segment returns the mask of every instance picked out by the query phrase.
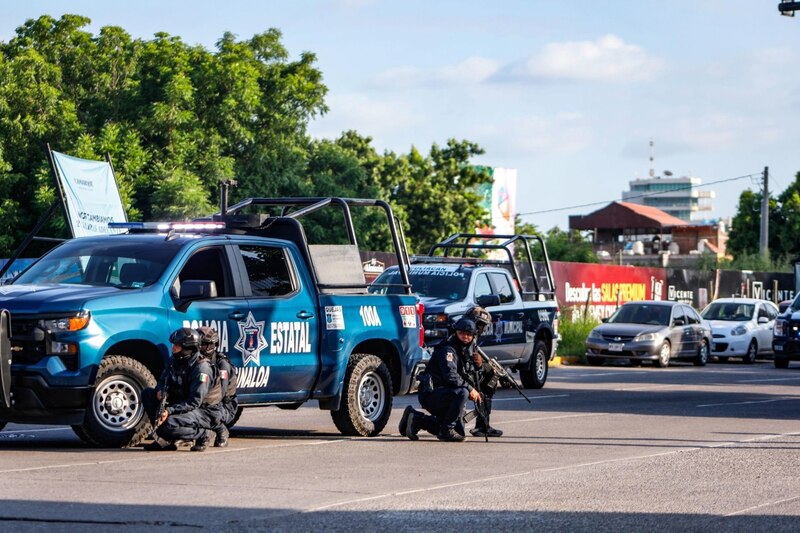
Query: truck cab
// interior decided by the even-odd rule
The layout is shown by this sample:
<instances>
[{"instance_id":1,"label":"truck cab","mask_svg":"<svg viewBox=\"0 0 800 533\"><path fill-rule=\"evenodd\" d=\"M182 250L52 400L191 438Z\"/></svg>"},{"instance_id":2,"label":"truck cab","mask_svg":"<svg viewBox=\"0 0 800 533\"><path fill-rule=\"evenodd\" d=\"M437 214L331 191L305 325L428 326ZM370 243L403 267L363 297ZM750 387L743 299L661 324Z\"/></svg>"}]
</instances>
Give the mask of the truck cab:
<instances>
[{"instance_id":1,"label":"truck cab","mask_svg":"<svg viewBox=\"0 0 800 533\"><path fill-rule=\"evenodd\" d=\"M482 350L504 366L520 372L524 387L543 388L547 378L549 360L554 356L558 342L558 311L551 271L544 243L539 237L518 235L492 236L469 234L457 234L434 246L427 256L413 256L408 271L409 281L424 307L423 324L427 354L451 334L453 324L473 306L482 306L492 315L492 322L484 331L479 340ZM378 293L391 292L401 277L399 267L392 267L374 281L371 291Z\"/></svg>"}]
</instances>

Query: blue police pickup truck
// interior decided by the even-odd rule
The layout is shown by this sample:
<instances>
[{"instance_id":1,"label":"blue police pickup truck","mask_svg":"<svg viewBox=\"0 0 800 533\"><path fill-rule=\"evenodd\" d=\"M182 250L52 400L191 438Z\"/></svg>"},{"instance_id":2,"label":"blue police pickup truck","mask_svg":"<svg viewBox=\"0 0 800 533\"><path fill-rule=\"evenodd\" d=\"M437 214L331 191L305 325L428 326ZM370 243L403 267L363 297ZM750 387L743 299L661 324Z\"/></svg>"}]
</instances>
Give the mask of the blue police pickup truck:
<instances>
[{"instance_id":1,"label":"blue police pickup truck","mask_svg":"<svg viewBox=\"0 0 800 533\"><path fill-rule=\"evenodd\" d=\"M456 234L434 245L427 256L413 256L407 274L414 290L424 307L423 323L426 348L428 352L450 334L453 324L475 305L486 308L492 315L493 322L484 331L479 341L482 350L513 371L519 371L523 386L527 388L543 388L548 374L548 363L555 354L558 342L558 308L552 274L545 244L540 237L528 235L504 235ZM391 267L375 280L370 291L383 294L401 291L403 271L400 267Z\"/></svg>"},{"instance_id":2,"label":"blue police pickup truck","mask_svg":"<svg viewBox=\"0 0 800 533\"><path fill-rule=\"evenodd\" d=\"M77 435L88 444L110 447L131 446L141 441L151 429L141 402L142 388L153 386L169 358L168 334L179 327L213 326L219 333L221 349L238 368L238 394L241 407L274 405L291 410L310 400L317 400L321 409L329 410L336 427L346 435L376 436L388 422L394 395L410 392L413 374L423 357L420 308L407 280L405 243L400 239L390 207L383 201L333 198L247 199L205 221L186 224L126 223L127 233L69 240L50 251L8 284L0 286L0 307L10 311L10 341L5 327L0 327L1 370L0 429L8 422L71 425ZM391 295L368 294L350 208L372 207L385 213L406 289ZM310 244L300 219L333 208L344 223L339 244ZM272 209L273 215L248 212Z\"/></svg>"}]
</instances>

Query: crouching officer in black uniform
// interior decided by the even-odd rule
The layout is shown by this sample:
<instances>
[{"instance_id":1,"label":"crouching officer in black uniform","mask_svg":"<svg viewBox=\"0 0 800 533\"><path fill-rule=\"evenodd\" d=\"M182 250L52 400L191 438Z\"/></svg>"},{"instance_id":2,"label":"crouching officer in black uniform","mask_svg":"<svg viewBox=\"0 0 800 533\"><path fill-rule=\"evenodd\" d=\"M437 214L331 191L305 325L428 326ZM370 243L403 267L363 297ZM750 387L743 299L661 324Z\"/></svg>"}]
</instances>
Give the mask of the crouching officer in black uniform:
<instances>
[{"instance_id":1,"label":"crouching officer in black uniform","mask_svg":"<svg viewBox=\"0 0 800 533\"><path fill-rule=\"evenodd\" d=\"M444 441L459 442L464 440L463 413L467 400L481 402L480 394L470 383L470 373L475 371L471 350L476 330L475 322L462 317L455 325L456 332L435 348L425 370L420 376L420 389L418 395L421 406L432 414L426 415L408 406L404 412L400 422L400 433L412 440L418 440L417 434L420 429L424 429Z\"/></svg>"},{"instance_id":2,"label":"crouching officer in black uniform","mask_svg":"<svg viewBox=\"0 0 800 533\"><path fill-rule=\"evenodd\" d=\"M143 404L154 425L158 424L155 441L143 447L148 451L177 450L177 441L194 441L191 451L205 451L211 441L213 420L209 406L219 402L221 398L220 387L215 382L215 369L199 354L200 336L193 328L181 328L172 333L169 340L172 344L172 358L160 380L158 389L147 388L143 392ZM164 394L167 394L167 406L156 421L158 405Z\"/></svg>"},{"instance_id":3,"label":"crouching officer in black uniform","mask_svg":"<svg viewBox=\"0 0 800 533\"><path fill-rule=\"evenodd\" d=\"M224 447L228 446L229 433L228 426L233 423L238 409L238 401L236 396L237 382L237 370L231 363L227 355L218 351L219 335L214 328L204 326L196 329L201 336L200 347L200 353L218 370L221 389L222 401L218 404L210 408L215 418L212 429L216 435L214 447Z\"/></svg>"},{"instance_id":4,"label":"crouching officer in black uniform","mask_svg":"<svg viewBox=\"0 0 800 533\"><path fill-rule=\"evenodd\" d=\"M473 320L476 326L476 332L472 354L474 363L479 369L480 384L479 388L484 400L483 409L477 411L476 423L475 428L470 430L471 435L478 437L500 437L504 433L500 430L492 427L489 422L492 406L492 400L498 385L498 380L492 367L486 362L477 349L478 342L485 329L492 321L490 313L482 307L472 306L463 317Z\"/></svg>"}]
</instances>

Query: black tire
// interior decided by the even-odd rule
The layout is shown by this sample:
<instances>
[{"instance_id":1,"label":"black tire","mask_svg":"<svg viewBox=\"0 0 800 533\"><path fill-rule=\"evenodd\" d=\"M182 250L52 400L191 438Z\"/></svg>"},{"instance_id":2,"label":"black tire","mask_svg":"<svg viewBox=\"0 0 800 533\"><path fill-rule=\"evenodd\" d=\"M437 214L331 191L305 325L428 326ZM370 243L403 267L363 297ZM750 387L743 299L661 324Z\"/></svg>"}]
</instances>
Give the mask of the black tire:
<instances>
[{"instance_id":1,"label":"black tire","mask_svg":"<svg viewBox=\"0 0 800 533\"><path fill-rule=\"evenodd\" d=\"M7 424L7 422L0 422L0 431L2 431Z\"/></svg>"},{"instance_id":2,"label":"black tire","mask_svg":"<svg viewBox=\"0 0 800 533\"><path fill-rule=\"evenodd\" d=\"M142 389L156 386L156 381L151 372L140 362L125 356L113 355L103 359L99 367L91 400L86 412L84 423L75 432L83 441L98 447L118 447L134 446L143 440L151 429L150 421L145 415L142 400Z\"/></svg>"},{"instance_id":3,"label":"black tire","mask_svg":"<svg viewBox=\"0 0 800 533\"><path fill-rule=\"evenodd\" d=\"M779 358L776 357L774 360L774 364L775 368L784 369L788 368L789 366L789 359Z\"/></svg>"},{"instance_id":4,"label":"black tire","mask_svg":"<svg viewBox=\"0 0 800 533\"><path fill-rule=\"evenodd\" d=\"M392 390L392 380L387 365L377 356L370 354L352 354L348 363L344 381L340 410L331 411L332 420L342 434L353 436L377 436L386 425L390 417L393 403Z\"/></svg>"},{"instance_id":5,"label":"black tire","mask_svg":"<svg viewBox=\"0 0 800 533\"><path fill-rule=\"evenodd\" d=\"M660 349L658 358L654 362L654 366L661 368L665 368L669 366L671 357L671 346L669 342L665 340L662 344Z\"/></svg>"},{"instance_id":6,"label":"black tire","mask_svg":"<svg viewBox=\"0 0 800 533\"><path fill-rule=\"evenodd\" d=\"M539 340L534 344L534 349L527 367L520 369L520 376L523 387L529 389L541 389L545 384L547 379L549 354L547 347L544 341Z\"/></svg>"},{"instance_id":7,"label":"black tire","mask_svg":"<svg viewBox=\"0 0 800 533\"><path fill-rule=\"evenodd\" d=\"M743 355L742 361L746 364L755 364L756 358L758 351L758 347L757 343L755 339L752 339L747 352L744 357Z\"/></svg>"},{"instance_id":8,"label":"black tire","mask_svg":"<svg viewBox=\"0 0 800 533\"><path fill-rule=\"evenodd\" d=\"M600 366L604 364L605 360L603 357L591 356L587 356L587 362L592 366Z\"/></svg>"},{"instance_id":9,"label":"black tire","mask_svg":"<svg viewBox=\"0 0 800 533\"><path fill-rule=\"evenodd\" d=\"M243 407L238 407L236 412L232 420L228 423L226 425L227 428L230 429L237 423L241 416L243 411Z\"/></svg>"},{"instance_id":10,"label":"black tire","mask_svg":"<svg viewBox=\"0 0 800 533\"><path fill-rule=\"evenodd\" d=\"M705 340L701 340L700 344L698 347L697 354L693 362L695 366L705 366L708 362L709 356L708 345Z\"/></svg>"},{"instance_id":11,"label":"black tire","mask_svg":"<svg viewBox=\"0 0 800 533\"><path fill-rule=\"evenodd\" d=\"M72 425L71 427L76 436L84 443L93 446L98 446L98 443L89 437L89 436L81 425Z\"/></svg>"}]
</instances>

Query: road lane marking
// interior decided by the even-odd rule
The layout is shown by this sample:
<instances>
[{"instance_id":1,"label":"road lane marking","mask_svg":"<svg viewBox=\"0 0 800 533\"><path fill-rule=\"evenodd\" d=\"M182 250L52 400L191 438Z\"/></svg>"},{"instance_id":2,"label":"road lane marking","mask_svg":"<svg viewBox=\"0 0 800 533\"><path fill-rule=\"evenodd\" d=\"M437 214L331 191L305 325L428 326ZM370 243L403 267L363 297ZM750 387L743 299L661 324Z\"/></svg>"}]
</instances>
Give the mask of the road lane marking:
<instances>
[{"instance_id":1,"label":"road lane marking","mask_svg":"<svg viewBox=\"0 0 800 533\"><path fill-rule=\"evenodd\" d=\"M17 430L10 430L6 429L5 431L0 432L0 434L15 433L32 433L41 432L64 431L72 431L71 428L63 427L59 427L57 428L36 429L26 430L28 429Z\"/></svg>"},{"instance_id":2,"label":"road lane marking","mask_svg":"<svg viewBox=\"0 0 800 533\"><path fill-rule=\"evenodd\" d=\"M800 500L800 496L769 502L754 506L731 513L724 515L724 517L729 517L739 515L751 511L766 507L777 505L794 501Z\"/></svg>"},{"instance_id":3,"label":"road lane marking","mask_svg":"<svg viewBox=\"0 0 800 533\"><path fill-rule=\"evenodd\" d=\"M536 396L529 399L536 400L554 398L562 398L571 396L568 394L562 394L558 395L552 395ZM493 398L491 402L511 401L515 401L526 400L521 396L517 397L503 398Z\"/></svg>"},{"instance_id":4,"label":"road lane marking","mask_svg":"<svg viewBox=\"0 0 800 533\"><path fill-rule=\"evenodd\" d=\"M765 379L743 380L736 381L738 383L747 383L766 382L785 381L796 380L800 380L800 376L796 377L783 378Z\"/></svg>"},{"instance_id":5,"label":"road lane marking","mask_svg":"<svg viewBox=\"0 0 800 533\"><path fill-rule=\"evenodd\" d=\"M185 456L181 454L150 453L142 450L142 452L145 456L134 457L125 459L87 462L77 463L70 463L13 469L0 470L0 474L27 472L86 466L93 466L119 464L143 461L159 457L164 458L178 458L185 461ZM205 455L211 454L245 452L243 451L280 448L334 444L354 440L354 438L346 437L341 439L309 442L279 444L237 448L228 448L216 450L208 450ZM127 453L136 453L134 450Z\"/></svg>"},{"instance_id":6,"label":"road lane marking","mask_svg":"<svg viewBox=\"0 0 800 533\"><path fill-rule=\"evenodd\" d=\"M741 405L756 404L778 402L778 401L795 400L800 399L796 397L790 397L786 398L780 398L765 400L758 400L738 402L732 402L696 405L697 409L698 408L717 406L726 406Z\"/></svg>"},{"instance_id":7,"label":"road lane marking","mask_svg":"<svg viewBox=\"0 0 800 533\"><path fill-rule=\"evenodd\" d=\"M625 461L633 461L671 455L688 451L700 451L706 449L747 443L755 441L792 436L798 436L800 433L787 433L767 435L736 441L700 446L688 446L682 449L656 453L640 456L624 457L571 465L567 465L510 474L494 476L452 483L401 491L393 491L376 495L356 498L301 510L302 513L311 513L344 506L387 498L421 493L450 488L484 483L492 481L504 480L544 472L552 472L617 463Z\"/></svg>"},{"instance_id":8,"label":"road lane marking","mask_svg":"<svg viewBox=\"0 0 800 533\"><path fill-rule=\"evenodd\" d=\"M674 384L664 384L662 385L654 385L635 387L619 388L611 389L616 392L634 391L653 390L669 388L674 388L678 385Z\"/></svg>"}]
</instances>

